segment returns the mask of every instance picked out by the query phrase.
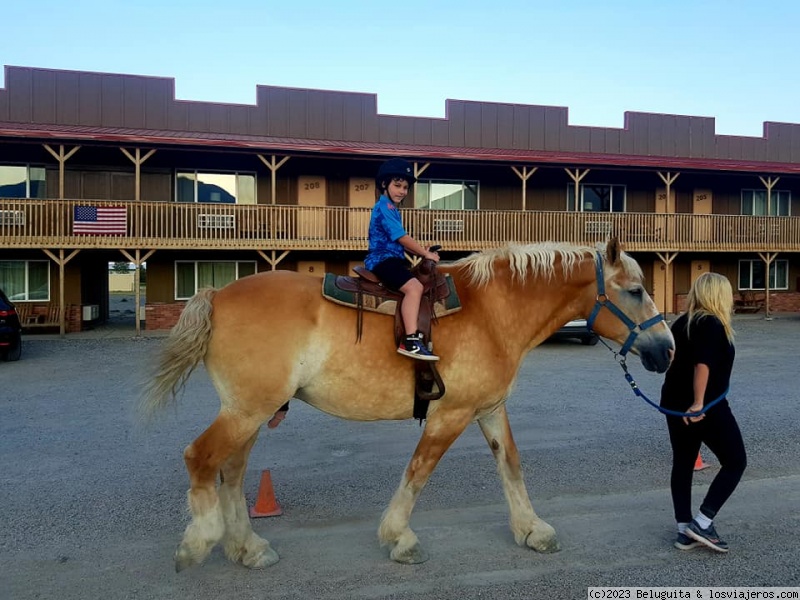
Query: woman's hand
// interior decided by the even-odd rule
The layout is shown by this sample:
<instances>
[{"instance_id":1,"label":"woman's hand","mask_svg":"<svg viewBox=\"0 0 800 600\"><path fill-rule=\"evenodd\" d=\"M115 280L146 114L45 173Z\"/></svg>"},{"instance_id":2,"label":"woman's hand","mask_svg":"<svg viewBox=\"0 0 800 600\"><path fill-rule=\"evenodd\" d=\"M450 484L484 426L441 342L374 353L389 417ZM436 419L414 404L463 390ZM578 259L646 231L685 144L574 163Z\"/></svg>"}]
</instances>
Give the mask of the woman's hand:
<instances>
[{"instance_id":1,"label":"woman's hand","mask_svg":"<svg viewBox=\"0 0 800 600\"><path fill-rule=\"evenodd\" d=\"M700 415L688 417L682 417L685 424L695 423L701 421L705 416L705 414L700 414ZM695 413L703 409L702 405L693 404L686 412Z\"/></svg>"}]
</instances>

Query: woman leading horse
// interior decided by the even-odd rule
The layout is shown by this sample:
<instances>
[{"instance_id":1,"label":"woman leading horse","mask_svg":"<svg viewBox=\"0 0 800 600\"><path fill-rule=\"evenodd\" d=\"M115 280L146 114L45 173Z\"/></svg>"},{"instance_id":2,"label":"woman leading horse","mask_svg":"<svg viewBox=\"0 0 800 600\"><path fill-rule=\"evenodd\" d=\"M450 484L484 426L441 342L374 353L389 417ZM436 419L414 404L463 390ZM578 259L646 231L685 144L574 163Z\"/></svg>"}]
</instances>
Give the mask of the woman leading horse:
<instances>
[{"instance_id":1,"label":"woman leading horse","mask_svg":"<svg viewBox=\"0 0 800 600\"><path fill-rule=\"evenodd\" d=\"M219 541L229 559L254 569L277 563L278 554L252 530L243 493L243 482L248 456L261 427L289 398L297 398L329 414L352 420L399 420L413 417L414 367L393 348L393 319L376 313L365 313L361 342L353 344L354 311L323 299L319 279L287 271L271 271L241 279L219 290L203 289L189 301L167 341L159 364L145 391L144 408L148 413L167 405L202 359L221 400L220 412L210 427L185 449L184 457L190 480L188 499L192 517L175 556L177 570L202 562ZM529 499L504 405L525 355L570 319L592 317L592 327L598 334L628 346L649 370L663 372L668 368L675 341L644 289L640 267L612 240L600 249L551 243L495 248L439 267L453 278L463 309L438 321L433 334L440 356L439 370L448 388L445 396L431 404L419 443L382 518L377 535L394 561L412 565L428 558L408 523L416 500L442 456L470 423L477 420L495 458L510 513L510 525L516 542L544 553L559 550L554 529L536 515Z\"/></svg>"}]
</instances>

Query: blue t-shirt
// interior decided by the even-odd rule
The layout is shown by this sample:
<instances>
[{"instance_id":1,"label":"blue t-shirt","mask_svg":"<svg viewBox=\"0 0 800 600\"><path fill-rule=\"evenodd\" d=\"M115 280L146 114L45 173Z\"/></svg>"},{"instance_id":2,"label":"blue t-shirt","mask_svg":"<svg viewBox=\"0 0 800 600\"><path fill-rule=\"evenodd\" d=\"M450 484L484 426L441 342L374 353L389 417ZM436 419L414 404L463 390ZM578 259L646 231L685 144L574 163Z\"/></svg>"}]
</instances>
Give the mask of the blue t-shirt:
<instances>
[{"instance_id":1,"label":"blue t-shirt","mask_svg":"<svg viewBox=\"0 0 800 600\"><path fill-rule=\"evenodd\" d=\"M385 195L381 195L373 207L369 228L369 250L365 260L365 268L372 270L378 264L389 258L405 258L404 248L397 240L408 234L403 226L399 210L392 200Z\"/></svg>"}]
</instances>

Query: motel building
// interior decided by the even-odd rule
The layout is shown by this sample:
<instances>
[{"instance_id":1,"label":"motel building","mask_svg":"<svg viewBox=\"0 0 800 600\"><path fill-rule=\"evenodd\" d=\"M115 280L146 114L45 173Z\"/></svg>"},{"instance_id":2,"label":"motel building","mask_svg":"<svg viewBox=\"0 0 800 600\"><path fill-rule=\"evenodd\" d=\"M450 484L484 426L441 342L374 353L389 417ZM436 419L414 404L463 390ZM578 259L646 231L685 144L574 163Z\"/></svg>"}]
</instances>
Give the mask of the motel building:
<instances>
[{"instance_id":1,"label":"motel building","mask_svg":"<svg viewBox=\"0 0 800 600\"><path fill-rule=\"evenodd\" d=\"M6 66L0 97L0 287L16 302L28 332L48 326L67 334L105 322L109 313L109 262L146 263L146 304L136 329L161 330L174 325L186 300L203 286L220 286L257 272L283 268L313 275L348 272L365 257L370 210L376 198L374 176L381 161L400 155L413 163L418 179L402 213L408 232L426 244L442 244L445 261L510 242L529 243L551 240L593 245L614 233L643 267L649 291L663 313L681 312L692 280L707 270L722 273L732 281L738 311L769 314L800 309L800 156L800 124L764 122L763 137L718 135L713 118L627 112L621 129L569 125L568 108L447 100L445 119L378 114L375 94L257 86L255 105L208 103L175 98L174 79Z\"/></svg>"}]
</instances>

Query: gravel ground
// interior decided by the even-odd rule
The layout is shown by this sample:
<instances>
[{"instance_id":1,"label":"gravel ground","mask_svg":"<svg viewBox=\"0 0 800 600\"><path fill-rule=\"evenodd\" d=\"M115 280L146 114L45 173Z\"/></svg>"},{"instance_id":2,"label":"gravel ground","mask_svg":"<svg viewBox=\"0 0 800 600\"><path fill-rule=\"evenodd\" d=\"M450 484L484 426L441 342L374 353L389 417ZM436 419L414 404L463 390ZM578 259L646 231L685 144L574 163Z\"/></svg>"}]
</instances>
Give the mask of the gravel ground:
<instances>
[{"instance_id":1,"label":"gravel ground","mask_svg":"<svg viewBox=\"0 0 800 600\"><path fill-rule=\"evenodd\" d=\"M264 430L253 452L244 488L250 503L255 499L261 470L269 468L284 516L253 521L257 533L268 537L283 559L268 570L251 572L228 562L217 548L202 566L175 575L171 556L188 520L185 505L187 482L181 450L211 423L219 404L203 369L194 374L180 403L149 428L138 423L133 410L145 368L162 344L158 337L133 338L133 322L68 336L26 336L21 361L0 364L0 523L0 599L217 598L585 598L587 586L800 586L800 443L795 375L800 334L800 317L782 315L769 322L758 316L737 317L737 355L731 397L749 451L749 465L742 484L716 521L733 550L726 556L699 549L685 554L672 548L673 528L668 488L669 448L662 416L630 394L621 372L603 346L586 347L571 341L544 344L527 358L507 407L525 468L527 486L538 513L558 530L562 552L544 556L514 545L494 463L477 426L471 426L444 457L418 503L411 522L432 559L413 568L392 563L376 541L376 526L420 435L416 421L366 424L337 420L295 401L286 421L276 430ZM631 369L645 393L656 398L662 377L644 372L637 362ZM716 471L714 467L696 475L696 503ZM715 458L704 448L703 459L715 466Z\"/></svg>"}]
</instances>

